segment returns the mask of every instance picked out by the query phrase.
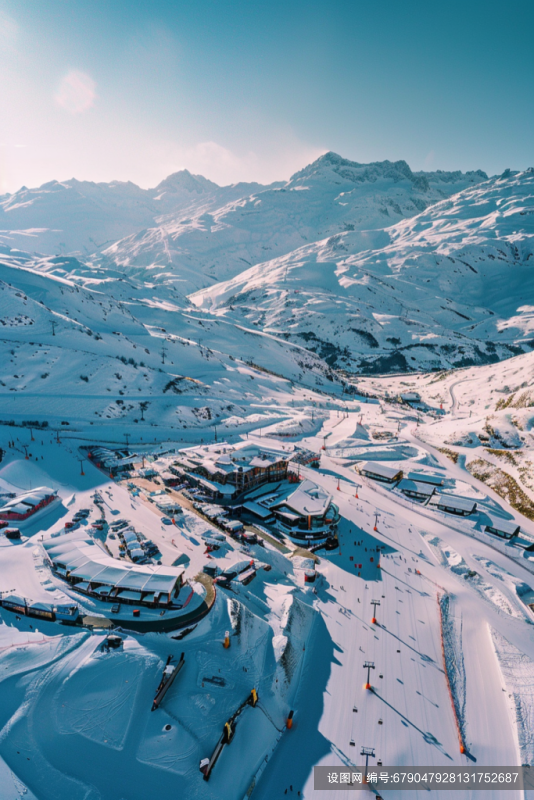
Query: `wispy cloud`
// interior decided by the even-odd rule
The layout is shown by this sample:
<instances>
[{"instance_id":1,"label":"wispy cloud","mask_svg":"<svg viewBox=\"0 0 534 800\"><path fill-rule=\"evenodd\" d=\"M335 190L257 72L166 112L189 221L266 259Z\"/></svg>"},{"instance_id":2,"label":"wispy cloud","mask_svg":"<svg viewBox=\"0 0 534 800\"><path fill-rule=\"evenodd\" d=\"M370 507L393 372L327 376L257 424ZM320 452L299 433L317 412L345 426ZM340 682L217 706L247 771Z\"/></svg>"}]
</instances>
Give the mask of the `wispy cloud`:
<instances>
[{"instance_id":1,"label":"wispy cloud","mask_svg":"<svg viewBox=\"0 0 534 800\"><path fill-rule=\"evenodd\" d=\"M77 114L84 113L92 107L96 98L96 84L92 78L87 74L77 70L70 70L63 78L54 96L56 104L67 111L72 114Z\"/></svg>"}]
</instances>

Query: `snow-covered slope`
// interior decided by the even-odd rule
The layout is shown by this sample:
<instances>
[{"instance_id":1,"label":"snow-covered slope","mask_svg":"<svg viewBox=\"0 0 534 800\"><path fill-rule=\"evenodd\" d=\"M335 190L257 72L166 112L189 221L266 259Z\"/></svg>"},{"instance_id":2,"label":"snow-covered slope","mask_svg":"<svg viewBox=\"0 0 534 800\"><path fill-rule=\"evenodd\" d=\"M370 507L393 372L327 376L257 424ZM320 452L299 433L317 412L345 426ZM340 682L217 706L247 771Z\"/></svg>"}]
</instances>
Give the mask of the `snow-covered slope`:
<instances>
[{"instance_id":1,"label":"snow-covered slope","mask_svg":"<svg viewBox=\"0 0 534 800\"><path fill-rule=\"evenodd\" d=\"M190 299L198 308L229 319L238 320L308 346L339 369L387 372L392 370L431 369L496 361L529 348L533 340L534 318L528 298L534 296L534 169L482 182L434 205L418 215L384 230L347 231L301 247L287 255L252 267L231 280L193 294Z\"/></svg>"},{"instance_id":2,"label":"snow-covered slope","mask_svg":"<svg viewBox=\"0 0 534 800\"><path fill-rule=\"evenodd\" d=\"M25 267L0 264L0 419L47 419L52 425L66 418L80 425L118 422L130 425L143 419L153 426L192 432L205 427L236 432L298 416L299 411L288 408L295 383L313 389L341 392L341 380L322 359L304 348L264 334L215 319L193 317L169 300L145 286L114 281L90 288L82 287L68 279ZM110 288L124 290L127 301L104 291Z\"/></svg>"}]
</instances>

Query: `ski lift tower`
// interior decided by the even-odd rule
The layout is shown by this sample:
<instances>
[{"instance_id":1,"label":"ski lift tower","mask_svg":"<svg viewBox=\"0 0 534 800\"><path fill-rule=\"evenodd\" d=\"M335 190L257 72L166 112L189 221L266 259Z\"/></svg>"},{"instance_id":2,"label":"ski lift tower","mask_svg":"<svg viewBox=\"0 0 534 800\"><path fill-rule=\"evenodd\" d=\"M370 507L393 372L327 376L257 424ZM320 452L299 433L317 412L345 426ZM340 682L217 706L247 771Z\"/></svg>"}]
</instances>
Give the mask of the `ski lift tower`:
<instances>
[{"instance_id":1,"label":"ski lift tower","mask_svg":"<svg viewBox=\"0 0 534 800\"><path fill-rule=\"evenodd\" d=\"M375 600L371 600L371 604L373 607L373 618L372 616L371 624L377 624L376 615L376 606L380 606L380 601Z\"/></svg>"},{"instance_id":2,"label":"ski lift tower","mask_svg":"<svg viewBox=\"0 0 534 800\"><path fill-rule=\"evenodd\" d=\"M364 782L367 783L368 762L369 758L375 758L375 748L362 746L360 754L361 756L365 756L366 761L365 765L365 769Z\"/></svg>"},{"instance_id":3,"label":"ski lift tower","mask_svg":"<svg viewBox=\"0 0 534 800\"><path fill-rule=\"evenodd\" d=\"M367 681L364 688L368 690L371 690L370 677L370 671L371 669L375 670L375 666L374 662L366 661L365 661L363 666L365 670L366 668L367 670Z\"/></svg>"}]
</instances>

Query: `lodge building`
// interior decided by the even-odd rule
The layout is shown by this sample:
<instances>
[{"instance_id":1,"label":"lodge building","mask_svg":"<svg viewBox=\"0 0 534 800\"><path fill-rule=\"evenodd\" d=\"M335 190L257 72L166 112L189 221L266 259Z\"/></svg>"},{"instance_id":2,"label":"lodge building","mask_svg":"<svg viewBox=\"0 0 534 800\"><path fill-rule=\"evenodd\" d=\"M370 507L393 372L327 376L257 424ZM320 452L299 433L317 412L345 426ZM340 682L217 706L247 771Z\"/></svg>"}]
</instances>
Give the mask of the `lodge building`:
<instances>
[{"instance_id":1,"label":"lodge building","mask_svg":"<svg viewBox=\"0 0 534 800\"><path fill-rule=\"evenodd\" d=\"M40 487L35 489L27 491L8 500L0 509L0 520L3 521L23 522L45 507L52 503L57 497L57 491L44 487Z\"/></svg>"},{"instance_id":2,"label":"lodge building","mask_svg":"<svg viewBox=\"0 0 534 800\"><path fill-rule=\"evenodd\" d=\"M234 446L225 443L187 448L180 450L176 461L171 469L197 485L205 495L220 502L231 501L263 484L287 480L288 464L291 452L244 442Z\"/></svg>"}]
</instances>

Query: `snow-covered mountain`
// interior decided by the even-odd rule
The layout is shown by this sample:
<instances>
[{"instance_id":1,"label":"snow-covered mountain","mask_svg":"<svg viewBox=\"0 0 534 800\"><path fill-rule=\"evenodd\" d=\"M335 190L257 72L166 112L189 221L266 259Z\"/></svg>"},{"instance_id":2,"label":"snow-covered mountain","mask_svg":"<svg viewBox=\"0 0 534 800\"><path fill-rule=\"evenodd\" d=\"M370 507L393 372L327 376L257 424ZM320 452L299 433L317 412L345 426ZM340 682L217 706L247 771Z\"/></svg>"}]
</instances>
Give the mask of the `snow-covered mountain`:
<instances>
[{"instance_id":1,"label":"snow-covered mountain","mask_svg":"<svg viewBox=\"0 0 534 800\"><path fill-rule=\"evenodd\" d=\"M301 247L286 255L252 267L230 280L193 294L190 299L200 310L250 325L307 346L335 367L355 371L425 370L497 361L534 346L534 315L528 299L534 296L534 170L482 181L476 173L473 186L389 228L364 231L345 231ZM307 179L295 175L294 183ZM413 178L416 185L424 178Z\"/></svg>"},{"instance_id":2,"label":"snow-covered mountain","mask_svg":"<svg viewBox=\"0 0 534 800\"><path fill-rule=\"evenodd\" d=\"M488 180L484 172L413 173L404 160L394 163L387 161L364 165L344 159L334 153L328 153L295 175L285 184L247 192L216 207L203 204L160 218L158 225L132 235L104 249L101 264L108 266L112 263L131 269L168 270L184 275L191 289L204 288L213 281L231 278L248 267L288 253L306 244L346 231L382 228L418 214L429 206L465 188Z\"/></svg>"},{"instance_id":3,"label":"snow-covered mountain","mask_svg":"<svg viewBox=\"0 0 534 800\"><path fill-rule=\"evenodd\" d=\"M154 361L143 359L150 369L159 369L162 339L181 345L172 374L186 374L214 387L232 359L239 359L309 387L341 389L343 372L382 372L433 369L497 361L530 349L534 325L528 297L532 287L532 171L488 179L484 172L413 173L404 161L360 165L329 152L281 185L236 184L225 188L184 171L170 176L149 192L130 184L55 183L2 198L1 215L23 231L0 235L0 276L11 289L1 319L11 338L95 353L97 357L136 359L134 344L155 352ZM132 234L96 251L104 238L123 228ZM40 312L15 311L18 291ZM50 339L53 318L66 326L60 342ZM204 347L220 354L207 371ZM91 256L66 251L75 247L96 250ZM34 320L26 325L11 321L19 316ZM36 337L37 325L43 327L41 340Z\"/></svg>"},{"instance_id":4,"label":"snow-covered mountain","mask_svg":"<svg viewBox=\"0 0 534 800\"><path fill-rule=\"evenodd\" d=\"M98 251L117 240L156 224L161 215L178 212L183 208L194 208L221 204L233 198L264 188L258 184L240 184L223 188L201 176L193 175L186 169L169 176L153 189L145 190L130 182L97 183L73 179L61 182L52 181L32 190L25 187L13 194L0 196L0 241L12 247L53 255L72 253L87 255Z\"/></svg>"}]
</instances>

